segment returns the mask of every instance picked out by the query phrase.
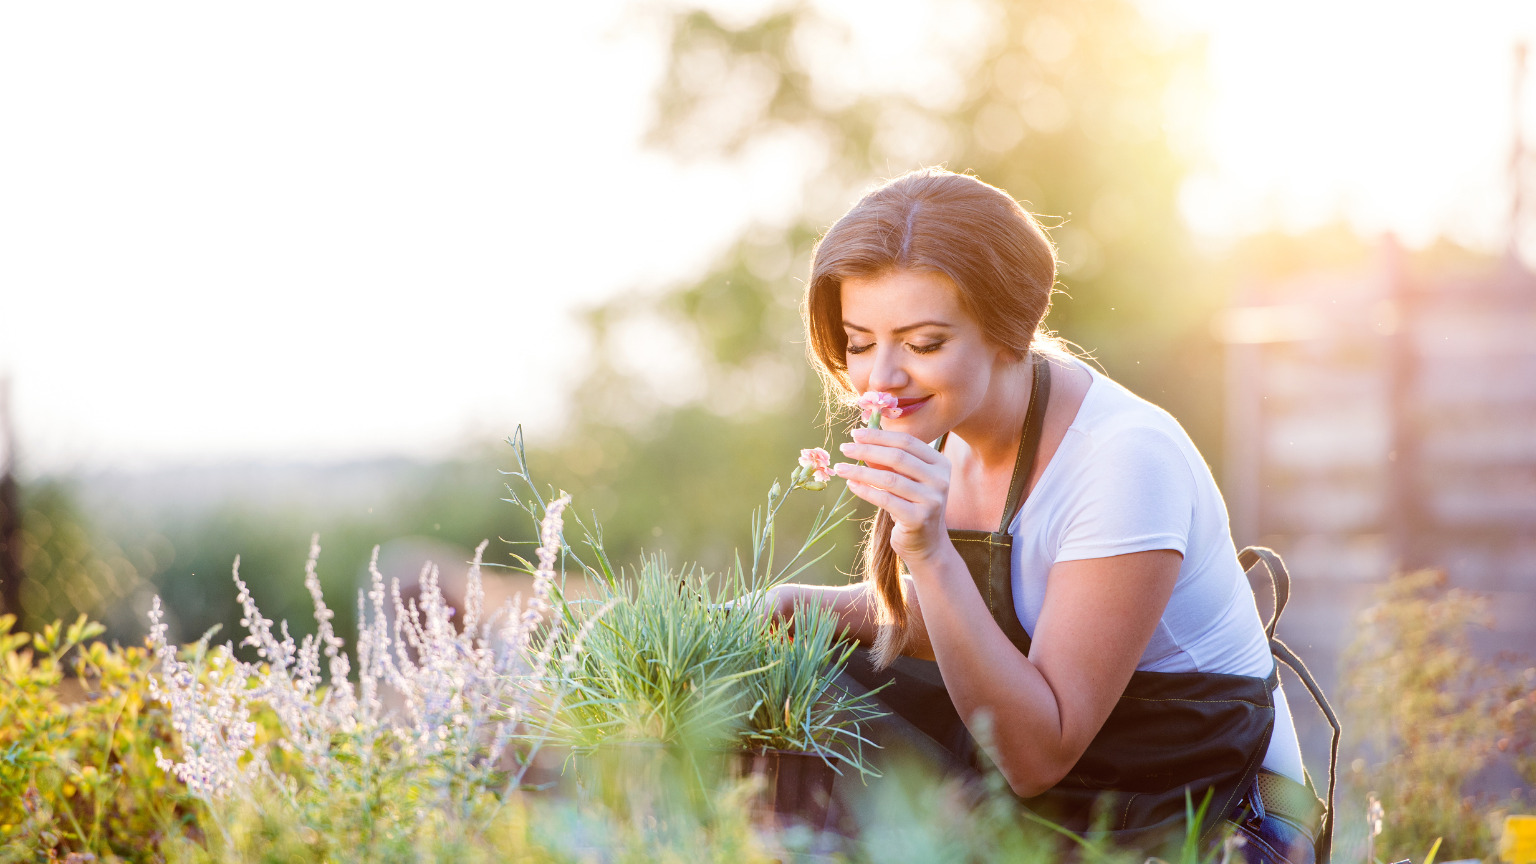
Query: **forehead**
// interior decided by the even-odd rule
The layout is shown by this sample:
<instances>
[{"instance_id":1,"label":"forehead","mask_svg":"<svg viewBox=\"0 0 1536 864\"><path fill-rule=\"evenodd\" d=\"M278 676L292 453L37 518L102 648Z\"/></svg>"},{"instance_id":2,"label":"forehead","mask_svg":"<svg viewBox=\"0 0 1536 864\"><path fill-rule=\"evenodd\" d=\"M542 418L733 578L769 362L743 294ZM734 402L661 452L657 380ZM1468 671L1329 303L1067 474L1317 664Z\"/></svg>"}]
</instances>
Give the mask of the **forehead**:
<instances>
[{"instance_id":1,"label":"forehead","mask_svg":"<svg viewBox=\"0 0 1536 864\"><path fill-rule=\"evenodd\" d=\"M942 273L901 269L888 271L869 277L852 277L844 279L841 285L841 302L844 322L870 329L894 329L916 321L934 321L956 326L963 326L974 323L961 304L959 291L952 280Z\"/></svg>"}]
</instances>

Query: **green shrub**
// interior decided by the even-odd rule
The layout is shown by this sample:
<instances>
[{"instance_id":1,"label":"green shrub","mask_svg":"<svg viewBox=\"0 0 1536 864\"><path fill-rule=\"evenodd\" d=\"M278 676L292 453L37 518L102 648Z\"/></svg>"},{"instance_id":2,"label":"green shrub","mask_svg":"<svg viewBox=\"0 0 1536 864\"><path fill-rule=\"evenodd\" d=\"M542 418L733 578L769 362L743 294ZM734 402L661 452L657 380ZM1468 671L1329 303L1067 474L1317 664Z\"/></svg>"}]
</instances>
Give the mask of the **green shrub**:
<instances>
[{"instance_id":1,"label":"green shrub","mask_svg":"<svg viewBox=\"0 0 1536 864\"><path fill-rule=\"evenodd\" d=\"M1350 798L1363 801L1368 791L1379 798L1382 814L1378 849L1390 850L1386 861L1410 856L1419 860L1440 840L1440 860L1482 857L1493 849L1493 822L1510 802L1490 800L1468 793L1466 786L1502 748L1526 767L1526 781L1530 783L1530 719L1536 712L1536 697L1522 696L1522 685L1529 692L1533 675L1510 676L1505 665L1479 659L1470 644L1470 630L1491 625L1487 599L1471 592L1448 587L1442 572L1426 570L1396 575L1382 589L1377 603L1361 614L1357 634L1344 656L1346 703L1351 730L1376 756L1358 760Z\"/></svg>"},{"instance_id":2,"label":"green shrub","mask_svg":"<svg viewBox=\"0 0 1536 864\"><path fill-rule=\"evenodd\" d=\"M15 616L0 616L0 796L0 861L30 861L81 853L103 860L149 860L166 834L179 832L192 816L192 803L181 786L156 766L156 748L171 748L174 737L169 712L149 698L147 685L153 662L144 648L108 646L88 641L102 632L101 626L81 618L67 628L55 621L38 634L12 633Z\"/></svg>"}]
</instances>

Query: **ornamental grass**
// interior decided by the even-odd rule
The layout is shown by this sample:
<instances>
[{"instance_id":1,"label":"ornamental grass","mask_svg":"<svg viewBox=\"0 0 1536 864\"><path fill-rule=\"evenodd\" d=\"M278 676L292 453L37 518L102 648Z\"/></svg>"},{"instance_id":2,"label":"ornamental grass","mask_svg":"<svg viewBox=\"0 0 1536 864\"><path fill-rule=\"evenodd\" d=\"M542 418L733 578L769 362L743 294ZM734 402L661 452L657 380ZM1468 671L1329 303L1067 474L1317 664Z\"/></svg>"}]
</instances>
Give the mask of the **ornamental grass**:
<instances>
[{"instance_id":1,"label":"ornamental grass","mask_svg":"<svg viewBox=\"0 0 1536 864\"><path fill-rule=\"evenodd\" d=\"M856 645L847 640L834 613L820 606L797 606L792 627L768 615L766 592L804 572L831 551L819 549L831 532L852 513L852 497L845 491L815 515L805 540L788 560L777 560L777 517L786 500L799 489L824 490L828 481L826 452L803 456L787 490L777 483L752 518L750 555L723 574L709 574L691 565L671 567L663 555L647 555L632 567L614 567L603 547L600 525L582 526L590 563L580 564L592 590L576 599L558 587L552 591L562 633L585 635L559 640L572 662L543 691L553 697L536 716L549 722L543 730L551 741L585 754L614 743L658 745L700 755L726 751L783 750L813 754L838 773L875 774L865 753L870 744L859 731L862 723L884 714L869 692L849 692L838 681ZM512 439L519 469L513 473L523 487L509 498L537 521L549 510L527 471L520 438Z\"/></svg>"}]
</instances>

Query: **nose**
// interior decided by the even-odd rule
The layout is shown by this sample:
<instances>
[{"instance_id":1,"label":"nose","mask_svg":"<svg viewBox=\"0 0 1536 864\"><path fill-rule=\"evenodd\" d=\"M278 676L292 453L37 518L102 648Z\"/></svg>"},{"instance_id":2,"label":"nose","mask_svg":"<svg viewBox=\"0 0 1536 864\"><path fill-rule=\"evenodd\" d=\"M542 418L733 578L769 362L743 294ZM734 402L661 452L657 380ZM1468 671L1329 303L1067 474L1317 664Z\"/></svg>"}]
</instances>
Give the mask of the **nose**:
<instances>
[{"instance_id":1,"label":"nose","mask_svg":"<svg viewBox=\"0 0 1536 864\"><path fill-rule=\"evenodd\" d=\"M866 389L891 392L897 391L906 386L910 379L904 368L904 359L899 345L890 347L876 346Z\"/></svg>"}]
</instances>

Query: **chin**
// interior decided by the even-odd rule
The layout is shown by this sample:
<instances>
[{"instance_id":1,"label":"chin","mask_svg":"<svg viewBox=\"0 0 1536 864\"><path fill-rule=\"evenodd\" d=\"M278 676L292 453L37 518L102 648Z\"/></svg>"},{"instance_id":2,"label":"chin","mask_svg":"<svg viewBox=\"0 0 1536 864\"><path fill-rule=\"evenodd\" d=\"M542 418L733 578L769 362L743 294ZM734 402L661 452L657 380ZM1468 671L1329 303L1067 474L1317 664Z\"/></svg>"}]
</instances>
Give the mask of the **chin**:
<instances>
[{"instance_id":1,"label":"chin","mask_svg":"<svg viewBox=\"0 0 1536 864\"><path fill-rule=\"evenodd\" d=\"M900 418L883 424L886 428L904 433L930 444L937 440L947 430L936 428L924 418L915 418L909 421L904 418Z\"/></svg>"}]
</instances>

